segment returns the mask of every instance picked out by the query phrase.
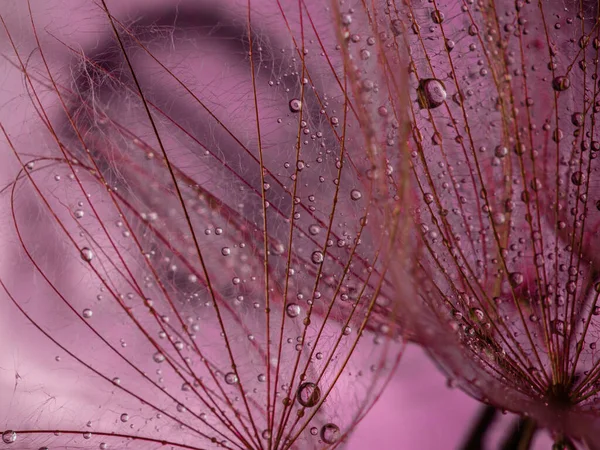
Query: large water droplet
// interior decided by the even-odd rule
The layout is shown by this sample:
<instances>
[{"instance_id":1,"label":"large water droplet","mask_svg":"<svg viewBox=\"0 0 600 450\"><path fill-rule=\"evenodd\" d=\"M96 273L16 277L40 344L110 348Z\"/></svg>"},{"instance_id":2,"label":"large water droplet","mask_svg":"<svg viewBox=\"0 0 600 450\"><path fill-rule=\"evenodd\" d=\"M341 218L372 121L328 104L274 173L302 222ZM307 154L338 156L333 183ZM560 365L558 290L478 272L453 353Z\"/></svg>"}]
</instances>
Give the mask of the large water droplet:
<instances>
[{"instance_id":1,"label":"large water droplet","mask_svg":"<svg viewBox=\"0 0 600 450\"><path fill-rule=\"evenodd\" d=\"M442 81L432 78L420 80L417 90L419 105L423 108L433 109L438 107L444 103L447 97L447 94L445 86Z\"/></svg>"},{"instance_id":2,"label":"large water droplet","mask_svg":"<svg viewBox=\"0 0 600 450\"><path fill-rule=\"evenodd\" d=\"M300 385L298 389L297 396L298 401L302 406L307 407L313 407L319 402L321 394L320 389L315 383L309 382L305 382Z\"/></svg>"}]
</instances>

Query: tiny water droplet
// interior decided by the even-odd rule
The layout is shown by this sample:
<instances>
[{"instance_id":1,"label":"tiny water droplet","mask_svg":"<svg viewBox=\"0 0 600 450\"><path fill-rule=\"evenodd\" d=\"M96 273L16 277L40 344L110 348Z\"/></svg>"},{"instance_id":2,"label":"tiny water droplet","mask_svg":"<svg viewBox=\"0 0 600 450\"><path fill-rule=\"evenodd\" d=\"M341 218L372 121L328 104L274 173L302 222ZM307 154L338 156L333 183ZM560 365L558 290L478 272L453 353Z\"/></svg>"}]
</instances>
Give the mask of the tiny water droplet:
<instances>
[{"instance_id":1,"label":"tiny water droplet","mask_svg":"<svg viewBox=\"0 0 600 450\"><path fill-rule=\"evenodd\" d=\"M572 174L571 179L571 180L574 185L580 186L584 184L585 184L587 178L586 174L580 171L577 171Z\"/></svg>"},{"instance_id":2,"label":"tiny water droplet","mask_svg":"<svg viewBox=\"0 0 600 450\"><path fill-rule=\"evenodd\" d=\"M7 444L11 444L15 442L17 439L17 434L15 431L11 430L6 430L2 435L2 441Z\"/></svg>"},{"instance_id":3,"label":"tiny water droplet","mask_svg":"<svg viewBox=\"0 0 600 450\"><path fill-rule=\"evenodd\" d=\"M313 407L319 402L321 394L320 389L315 383L309 382L305 382L300 385L298 389L297 396L298 401L302 406L307 407Z\"/></svg>"},{"instance_id":4,"label":"tiny water droplet","mask_svg":"<svg viewBox=\"0 0 600 450\"><path fill-rule=\"evenodd\" d=\"M91 318L93 314L93 311L91 309L87 308L82 311L82 316L85 318Z\"/></svg>"},{"instance_id":5,"label":"tiny water droplet","mask_svg":"<svg viewBox=\"0 0 600 450\"><path fill-rule=\"evenodd\" d=\"M362 194L360 190L354 189L351 192L351 199L355 201L356 201L362 198Z\"/></svg>"},{"instance_id":6,"label":"tiny water droplet","mask_svg":"<svg viewBox=\"0 0 600 450\"><path fill-rule=\"evenodd\" d=\"M444 14L438 10L434 10L431 14L432 21L436 24L441 24L444 20Z\"/></svg>"},{"instance_id":7,"label":"tiny water droplet","mask_svg":"<svg viewBox=\"0 0 600 450\"><path fill-rule=\"evenodd\" d=\"M125 413L122 413L120 416L120 421L124 423L128 422L129 420L129 414Z\"/></svg>"},{"instance_id":8,"label":"tiny water droplet","mask_svg":"<svg viewBox=\"0 0 600 450\"><path fill-rule=\"evenodd\" d=\"M85 262L89 262L94 258L94 254L92 250L91 249L87 247L83 247L80 252L81 259L85 261Z\"/></svg>"},{"instance_id":9,"label":"tiny water droplet","mask_svg":"<svg viewBox=\"0 0 600 450\"><path fill-rule=\"evenodd\" d=\"M508 149L506 146L498 145L495 149L494 153L496 157L501 158L505 157L508 153Z\"/></svg>"},{"instance_id":10,"label":"tiny water droplet","mask_svg":"<svg viewBox=\"0 0 600 450\"><path fill-rule=\"evenodd\" d=\"M291 303L287 305L286 310L288 317L293 318L297 317L301 314L301 309L299 305L295 303Z\"/></svg>"},{"instance_id":11,"label":"tiny water droplet","mask_svg":"<svg viewBox=\"0 0 600 450\"><path fill-rule=\"evenodd\" d=\"M314 264L319 264L323 262L324 258L324 256L322 252L320 251L314 251L311 256L311 259Z\"/></svg>"},{"instance_id":12,"label":"tiny water droplet","mask_svg":"<svg viewBox=\"0 0 600 450\"><path fill-rule=\"evenodd\" d=\"M326 423L321 429L320 436L324 443L330 444L334 444L339 440L340 436L340 431L339 427L335 424L331 423Z\"/></svg>"},{"instance_id":13,"label":"tiny water droplet","mask_svg":"<svg viewBox=\"0 0 600 450\"><path fill-rule=\"evenodd\" d=\"M511 285L511 286L516 287L520 286L523 282L524 281L524 277L522 273L520 272L513 272L509 274L509 281Z\"/></svg>"},{"instance_id":14,"label":"tiny water droplet","mask_svg":"<svg viewBox=\"0 0 600 450\"><path fill-rule=\"evenodd\" d=\"M238 383L239 381L238 377L235 373L231 372L230 372L225 375L225 382L229 385L233 385Z\"/></svg>"},{"instance_id":15,"label":"tiny water droplet","mask_svg":"<svg viewBox=\"0 0 600 450\"><path fill-rule=\"evenodd\" d=\"M552 81L552 86L555 91L561 92L567 90L570 86L571 83L569 78L565 76L557 76L559 77L555 77Z\"/></svg>"},{"instance_id":16,"label":"tiny water droplet","mask_svg":"<svg viewBox=\"0 0 600 450\"><path fill-rule=\"evenodd\" d=\"M447 97L446 89L444 83L440 80L433 78L420 80L417 90L419 104L422 108L433 109L442 105L445 101Z\"/></svg>"},{"instance_id":17,"label":"tiny water droplet","mask_svg":"<svg viewBox=\"0 0 600 450\"><path fill-rule=\"evenodd\" d=\"M300 111L302 107L302 103L301 100L295 98L291 100L290 99L289 105L290 111L294 113L296 113Z\"/></svg>"}]
</instances>

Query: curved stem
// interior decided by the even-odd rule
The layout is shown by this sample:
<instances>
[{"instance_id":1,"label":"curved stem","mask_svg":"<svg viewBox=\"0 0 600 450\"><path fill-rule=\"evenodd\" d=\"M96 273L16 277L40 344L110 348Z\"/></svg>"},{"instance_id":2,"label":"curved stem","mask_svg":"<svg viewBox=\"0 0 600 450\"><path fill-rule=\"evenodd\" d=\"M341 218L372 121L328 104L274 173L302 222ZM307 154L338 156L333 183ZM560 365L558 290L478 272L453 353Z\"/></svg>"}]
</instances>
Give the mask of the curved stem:
<instances>
[{"instance_id":1,"label":"curved stem","mask_svg":"<svg viewBox=\"0 0 600 450\"><path fill-rule=\"evenodd\" d=\"M501 447L502 450L530 450L534 435L538 430L536 422L529 418L520 418L514 428L512 432L504 442Z\"/></svg>"},{"instance_id":2,"label":"curved stem","mask_svg":"<svg viewBox=\"0 0 600 450\"><path fill-rule=\"evenodd\" d=\"M479 417L472 427L467 439L462 446L460 450L481 450L483 447L483 443L484 439L496 417L497 409L492 406L486 405L481 408L481 412L479 413Z\"/></svg>"}]
</instances>

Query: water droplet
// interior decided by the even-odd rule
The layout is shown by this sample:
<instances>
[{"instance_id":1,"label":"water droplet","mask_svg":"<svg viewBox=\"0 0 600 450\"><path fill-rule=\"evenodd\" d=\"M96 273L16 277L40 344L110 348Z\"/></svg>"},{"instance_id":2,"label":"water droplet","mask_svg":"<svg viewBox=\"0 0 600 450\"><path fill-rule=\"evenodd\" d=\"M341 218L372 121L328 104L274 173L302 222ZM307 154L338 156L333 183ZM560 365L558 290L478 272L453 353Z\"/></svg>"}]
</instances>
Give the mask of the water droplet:
<instances>
[{"instance_id":1,"label":"water droplet","mask_svg":"<svg viewBox=\"0 0 600 450\"><path fill-rule=\"evenodd\" d=\"M394 36L398 36L402 34L402 23L400 20L396 19L391 21L391 29Z\"/></svg>"},{"instance_id":2,"label":"water droplet","mask_svg":"<svg viewBox=\"0 0 600 450\"><path fill-rule=\"evenodd\" d=\"M238 377L235 373L231 372L230 372L225 375L225 382L229 385L233 385L238 383L239 381Z\"/></svg>"},{"instance_id":3,"label":"water droplet","mask_svg":"<svg viewBox=\"0 0 600 450\"><path fill-rule=\"evenodd\" d=\"M324 259L324 255L323 254L321 251L314 251L311 256L311 258L312 262L316 264L320 264L322 263Z\"/></svg>"},{"instance_id":4,"label":"water droplet","mask_svg":"<svg viewBox=\"0 0 600 450\"><path fill-rule=\"evenodd\" d=\"M314 224L309 226L309 233L312 235L316 235L320 232L320 228L318 225Z\"/></svg>"},{"instance_id":5,"label":"water droplet","mask_svg":"<svg viewBox=\"0 0 600 450\"><path fill-rule=\"evenodd\" d=\"M584 115L581 113L573 113L571 117L571 120L574 126L580 127L583 126L584 122Z\"/></svg>"},{"instance_id":6,"label":"water droplet","mask_svg":"<svg viewBox=\"0 0 600 450\"><path fill-rule=\"evenodd\" d=\"M320 436L324 443L330 444L334 444L339 440L340 436L340 430L338 426L332 423L326 423L321 429Z\"/></svg>"},{"instance_id":7,"label":"water droplet","mask_svg":"<svg viewBox=\"0 0 600 450\"><path fill-rule=\"evenodd\" d=\"M362 192L356 189L353 189L351 192L351 199L355 201L356 201L362 198Z\"/></svg>"},{"instance_id":8,"label":"water droplet","mask_svg":"<svg viewBox=\"0 0 600 450\"><path fill-rule=\"evenodd\" d=\"M2 435L2 441L7 444L10 444L15 442L17 438L17 434L15 431L11 430L6 430Z\"/></svg>"},{"instance_id":9,"label":"water droplet","mask_svg":"<svg viewBox=\"0 0 600 450\"><path fill-rule=\"evenodd\" d=\"M445 86L442 81L432 78L420 80L417 90L419 105L423 108L433 109L438 107L444 103L447 97L447 94Z\"/></svg>"},{"instance_id":10,"label":"water droplet","mask_svg":"<svg viewBox=\"0 0 600 450\"><path fill-rule=\"evenodd\" d=\"M78 219L79 219L83 218L85 214L83 210L82 209L78 209L74 211L74 217Z\"/></svg>"},{"instance_id":11,"label":"water droplet","mask_svg":"<svg viewBox=\"0 0 600 450\"><path fill-rule=\"evenodd\" d=\"M501 225L505 223L506 222L506 218L505 214L500 212L497 212L492 215L492 219L495 225Z\"/></svg>"},{"instance_id":12,"label":"water droplet","mask_svg":"<svg viewBox=\"0 0 600 450\"><path fill-rule=\"evenodd\" d=\"M524 277L522 273L520 272L513 272L509 274L509 281L511 285L511 286L516 287L520 286L523 282L524 281Z\"/></svg>"},{"instance_id":13,"label":"water droplet","mask_svg":"<svg viewBox=\"0 0 600 450\"><path fill-rule=\"evenodd\" d=\"M579 186L585 184L587 178L586 174L580 171L577 171L572 174L571 179L572 183L575 185Z\"/></svg>"},{"instance_id":14,"label":"water droplet","mask_svg":"<svg viewBox=\"0 0 600 450\"><path fill-rule=\"evenodd\" d=\"M496 157L501 158L505 157L508 153L508 148L505 146L498 145L495 149L494 153Z\"/></svg>"},{"instance_id":15,"label":"water droplet","mask_svg":"<svg viewBox=\"0 0 600 450\"><path fill-rule=\"evenodd\" d=\"M553 319L550 323L551 332L555 334L563 335L565 330L565 324L563 320L557 319Z\"/></svg>"},{"instance_id":16,"label":"water droplet","mask_svg":"<svg viewBox=\"0 0 600 450\"><path fill-rule=\"evenodd\" d=\"M91 309L87 308L82 311L82 316L85 318L91 318L93 314L93 311Z\"/></svg>"},{"instance_id":17,"label":"water droplet","mask_svg":"<svg viewBox=\"0 0 600 450\"><path fill-rule=\"evenodd\" d=\"M87 262L89 262L94 258L94 254L92 250L91 249L87 247L83 247L80 252L81 259Z\"/></svg>"},{"instance_id":18,"label":"water droplet","mask_svg":"<svg viewBox=\"0 0 600 450\"><path fill-rule=\"evenodd\" d=\"M153 355L153 360L157 363L161 363L165 361L165 357L162 353L158 352Z\"/></svg>"},{"instance_id":19,"label":"water droplet","mask_svg":"<svg viewBox=\"0 0 600 450\"><path fill-rule=\"evenodd\" d=\"M271 438L271 431L267 429L266 429L262 431L261 435L263 439L267 440Z\"/></svg>"},{"instance_id":20,"label":"water droplet","mask_svg":"<svg viewBox=\"0 0 600 450\"><path fill-rule=\"evenodd\" d=\"M88 440L92 437L92 433L90 432L86 432L83 434L83 438L87 440Z\"/></svg>"},{"instance_id":21,"label":"water droplet","mask_svg":"<svg viewBox=\"0 0 600 450\"><path fill-rule=\"evenodd\" d=\"M294 113L296 113L300 111L302 107L302 103L301 100L295 98L291 100L290 99L289 105L290 111Z\"/></svg>"},{"instance_id":22,"label":"water droplet","mask_svg":"<svg viewBox=\"0 0 600 450\"><path fill-rule=\"evenodd\" d=\"M297 394L297 399L300 404L305 407L313 407L319 402L321 394L320 389L315 383L309 382L304 382L299 386Z\"/></svg>"},{"instance_id":23,"label":"water droplet","mask_svg":"<svg viewBox=\"0 0 600 450\"><path fill-rule=\"evenodd\" d=\"M568 77L564 76L557 76L559 77L555 77L552 81L552 86L555 91L561 92L567 90L570 86L570 80Z\"/></svg>"},{"instance_id":24,"label":"water droplet","mask_svg":"<svg viewBox=\"0 0 600 450\"><path fill-rule=\"evenodd\" d=\"M438 10L434 10L431 14L432 21L436 24L441 24L444 20L444 14Z\"/></svg>"},{"instance_id":25,"label":"water droplet","mask_svg":"<svg viewBox=\"0 0 600 450\"><path fill-rule=\"evenodd\" d=\"M231 251L229 247L224 247L221 249L221 253L223 256L227 256L231 254Z\"/></svg>"},{"instance_id":26,"label":"water droplet","mask_svg":"<svg viewBox=\"0 0 600 450\"><path fill-rule=\"evenodd\" d=\"M287 315L291 318L294 318L299 316L301 312L301 309L299 305L295 303L291 303L287 305L286 310Z\"/></svg>"}]
</instances>

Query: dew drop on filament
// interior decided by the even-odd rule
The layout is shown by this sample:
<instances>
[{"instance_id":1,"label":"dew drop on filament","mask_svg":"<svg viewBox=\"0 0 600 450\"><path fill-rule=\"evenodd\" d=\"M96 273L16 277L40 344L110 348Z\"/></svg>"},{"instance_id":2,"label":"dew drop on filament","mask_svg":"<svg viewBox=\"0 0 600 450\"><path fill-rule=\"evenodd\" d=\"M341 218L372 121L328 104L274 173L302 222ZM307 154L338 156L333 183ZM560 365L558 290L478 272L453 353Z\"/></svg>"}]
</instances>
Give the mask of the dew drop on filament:
<instances>
[{"instance_id":1,"label":"dew drop on filament","mask_svg":"<svg viewBox=\"0 0 600 450\"><path fill-rule=\"evenodd\" d=\"M339 440L340 436L340 431L339 427L335 424L331 423L326 423L321 429L320 435L322 440L327 444L334 444Z\"/></svg>"},{"instance_id":2,"label":"dew drop on filament","mask_svg":"<svg viewBox=\"0 0 600 450\"><path fill-rule=\"evenodd\" d=\"M230 372L225 375L225 382L229 385L233 385L238 383L239 381L238 377L235 373L231 372Z\"/></svg>"},{"instance_id":3,"label":"dew drop on filament","mask_svg":"<svg viewBox=\"0 0 600 450\"><path fill-rule=\"evenodd\" d=\"M301 309L299 305L295 303L291 303L287 305L286 310L288 317L293 318L297 317L300 313Z\"/></svg>"},{"instance_id":4,"label":"dew drop on filament","mask_svg":"<svg viewBox=\"0 0 600 450\"><path fill-rule=\"evenodd\" d=\"M552 81L552 86L555 91L561 92L566 90L570 87L571 83L569 78L565 76L556 76Z\"/></svg>"},{"instance_id":5,"label":"dew drop on filament","mask_svg":"<svg viewBox=\"0 0 600 450\"><path fill-rule=\"evenodd\" d=\"M295 98L291 100L290 99L289 105L290 111L294 113L296 113L300 111L302 107L302 103L301 100Z\"/></svg>"},{"instance_id":6,"label":"dew drop on filament","mask_svg":"<svg viewBox=\"0 0 600 450\"><path fill-rule=\"evenodd\" d=\"M87 247L83 247L80 252L81 259L86 262L89 262L94 258L94 254L92 250L91 249Z\"/></svg>"},{"instance_id":7,"label":"dew drop on filament","mask_svg":"<svg viewBox=\"0 0 600 450\"><path fill-rule=\"evenodd\" d=\"M17 434L15 431L11 430L6 430L2 435L2 441L7 444L11 444L15 442L17 439Z\"/></svg>"},{"instance_id":8,"label":"dew drop on filament","mask_svg":"<svg viewBox=\"0 0 600 450\"><path fill-rule=\"evenodd\" d=\"M319 402L321 394L320 389L315 383L309 382L305 382L300 385L298 389L297 396L298 401L302 406L307 407L313 407Z\"/></svg>"},{"instance_id":9,"label":"dew drop on filament","mask_svg":"<svg viewBox=\"0 0 600 450\"><path fill-rule=\"evenodd\" d=\"M440 80L432 78L420 80L417 90L419 106L424 109L433 109L442 105L445 101L447 97L446 89L444 83Z\"/></svg>"}]
</instances>

